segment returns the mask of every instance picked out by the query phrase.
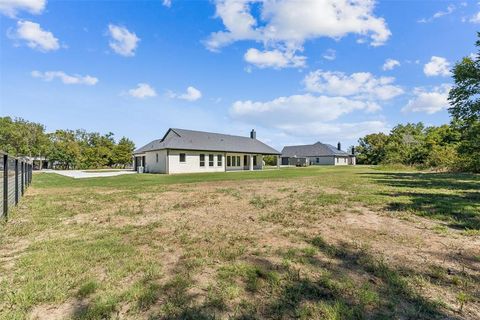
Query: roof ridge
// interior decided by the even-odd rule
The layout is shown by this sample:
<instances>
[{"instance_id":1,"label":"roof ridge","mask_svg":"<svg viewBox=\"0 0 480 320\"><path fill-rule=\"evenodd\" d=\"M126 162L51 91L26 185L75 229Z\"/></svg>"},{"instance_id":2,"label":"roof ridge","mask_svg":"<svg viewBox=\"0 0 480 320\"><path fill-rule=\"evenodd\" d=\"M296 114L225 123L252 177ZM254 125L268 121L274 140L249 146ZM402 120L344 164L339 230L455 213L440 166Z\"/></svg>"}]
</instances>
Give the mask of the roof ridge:
<instances>
[{"instance_id":1,"label":"roof ridge","mask_svg":"<svg viewBox=\"0 0 480 320\"><path fill-rule=\"evenodd\" d=\"M235 135L231 134L215 132L206 131L194 130L189 129L173 128L169 128L172 130L176 132L175 130L180 130L184 131L195 132L211 134L222 135L227 136L244 138L254 140L260 141L257 139L253 139L248 136Z\"/></svg>"},{"instance_id":2,"label":"roof ridge","mask_svg":"<svg viewBox=\"0 0 480 320\"><path fill-rule=\"evenodd\" d=\"M302 144L300 145L294 145L284 146L284 148L289 147L299 147L308 146L312 146L315 144Z\"/></svg>"}]
</instances>

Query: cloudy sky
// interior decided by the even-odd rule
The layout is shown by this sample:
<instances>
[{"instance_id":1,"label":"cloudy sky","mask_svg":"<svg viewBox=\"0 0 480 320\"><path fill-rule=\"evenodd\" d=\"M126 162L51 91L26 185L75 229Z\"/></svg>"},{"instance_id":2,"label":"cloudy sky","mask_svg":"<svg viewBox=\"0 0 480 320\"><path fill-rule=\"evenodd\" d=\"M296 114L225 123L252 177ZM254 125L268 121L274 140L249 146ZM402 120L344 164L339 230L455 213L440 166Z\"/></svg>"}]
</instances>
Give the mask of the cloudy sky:
<instances>
[{"instance_id":1,"label":"cloudy sky","mask_svg":"<svg viewBox=\"0 0 480 320\"><path fill-rule=\"evenodd\" d=\"M279 149L286 145L320 141L334 144L340 140L346 147L367 133L386 131L398 123L422 121L430 126L449 122L446 97L452 83L450 71L456 61L475 52L476 31L480 31L480 1L382 1L357 0L263 1L232 0L190 1L162 0L140 1L80 1L0 0L0 116L20 117L45 124L48 131L63 128L79 128L130 137L139 146L161 136L170 127L175 127L244 135L255 127L259 138Z\"/></svg>"}]
</instances>

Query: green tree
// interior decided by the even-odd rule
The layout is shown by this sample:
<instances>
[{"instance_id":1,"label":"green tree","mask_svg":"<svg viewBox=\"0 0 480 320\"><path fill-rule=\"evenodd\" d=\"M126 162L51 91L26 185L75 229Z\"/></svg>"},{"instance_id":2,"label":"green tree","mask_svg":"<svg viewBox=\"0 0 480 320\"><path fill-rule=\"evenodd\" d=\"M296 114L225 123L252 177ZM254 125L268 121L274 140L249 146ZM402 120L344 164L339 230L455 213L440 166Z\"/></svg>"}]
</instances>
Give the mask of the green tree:
<instances>
[{"instance_id":1,"label":"green tree","mask_svg":"<svg viewBox=\"0 0 480 320\"><path fill-rule=\"evenodd\" d=\"M452 168L456 167L459 160L457 150L458 146L458 142L460 139L460 133L453 125L444 125L437 127L433 126L426 129L426 135L425 142L427 150L427 154L426 164L431 167Z\"/></svg>"},{"instance_id":2,"label":"green tree","mask_svg":"<svg viewBox=\"0 0 480 320\"><path fill-rule=\"evenodd\" d=\"M357 163L362 164L371 164L376 165L384 162L385 158L385 146L389 137L383 133L376 133L367 135L363 138L359 139L359 146L356 147L357 159Z\"/></svg>"},{"instance_id":3,"label":"green tree","mask_svg":"<svg viewBox=\"0 0 480 320\"><path fill-rule=\"evenodd\" d=\"M135 146L133 142L129 139L125 137L122 137L114 148L112 158L113 156L113 163L116 165L122 166L124 168L128 165L132 163L132 157Z\"/></svg>"},{"instance_id":4,"label":"green tree","mask_svg":"<svg viewBox=\"0 0 480 320\"><path fill-rule=\"evenodd\" d=\"M460 164L464 169L480 172L480 31L477 35L479 39L475 44L479 50L476 58L466 57L456 64L453 69L453 76L455 84L449 94L449 100L451 107L449 110L453 118L454 125L458 127L461 133L461 139L458 148L460 159Z\"/></svg>"},{"instance_id":5,"label":"green tree","mask_svg":"<svg viewBox=\"0 0 480 320\"><path fill-rule=\"evenodd\" d=\"M20 118L13 119L9 117L0 117L0 149L15 156L45 156L49 148L50 142L45 132L45 127L38 123L30 122Z\"/></svg>"},{"instance_id":6,"label":"green tree","mask_svg":"<svg viewBox=\"0 0 480 320\"><path fill-rule=\"evenodd\" d=\"M115 141L113 133L102 134L95 132L91 133L84 130L58 130L49 134L45 133L45 127L41 124L27 121L20 118L0 117L0 150L4 151L15 156L44 156L55 162L58 168L70 169L77 168L81 169L120 166L124 167L130 163L134 147L133 142L125 137L121 139L118 144Z\"/></svg>"},{"instance_id":7,"label":"green tree","mask_svg":"<svg viewBox=\"0 0 480 320\"><path fill-rule=\"evenodd\" d=\"M64 169L75 169L79 163L80 153L80 147L76 139L75 132L70 130L58 130L53 133L49 135L52 142L51 150L48 155L49 159L55 163L57 167Z\"/></svg>"},{"instance_id":8,"label":"green tree","mask_svg":"<svg viewBox=\"0 0 480 320\"><path fill-rule=\"evenodd\" d=\"M113 157L113 151L115 147L115 142L113 138L113 133L102 135L99 133L89 133L83 130L77 130L76 137L81 149L81 156L79 164L80 168L86 169L87 168L95 168L110 167L114 164Z\"/></svg>"},{"instance_id":9,"label":"green tree","mask_svg":"<svg viewBox=\"0 0 480 320\"><path fill-rule=\"evenodd\" d=\"M416 123L418 124L409 123L405 125L400 124L394 127L391 132L385 147L385 163L398 163L406 165L424 164L428 155L425 143L425 128L422 122Z\"/></svg>"},{"instance_id":10,"label":"green tree","mask_svg":"<svg viewBox=\"0 0 480 320\"><path fill-rule=\"evenodd\" d=\"M277 156L272 155L268 155L263 157L263 161L264 161L266 166L273 166L277 165Z\"/></svg>"}]
</instances>

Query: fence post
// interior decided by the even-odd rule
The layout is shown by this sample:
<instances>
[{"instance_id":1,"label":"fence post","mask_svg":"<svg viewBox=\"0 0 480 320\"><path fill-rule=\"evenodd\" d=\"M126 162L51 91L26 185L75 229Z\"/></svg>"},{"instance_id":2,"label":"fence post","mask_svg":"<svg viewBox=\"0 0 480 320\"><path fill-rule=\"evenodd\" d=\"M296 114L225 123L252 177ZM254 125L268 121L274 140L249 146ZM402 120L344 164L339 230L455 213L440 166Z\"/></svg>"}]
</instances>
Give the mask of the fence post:
<instances>
[{"instance_id":1,"label":"fence post","mask_svg":"<svg viewBox=\"0 0 480 320\"><path fill-rule=\"evenodd\" d=\"M5 154L3 157L4 166L3 187L4 185L3 191L4 189L3 200L3 213L6 220L8 219L8 155Z\"/></svg>"},{"instance_id":2,"label":"fence post","mask_svg":"<svg viewBox=\"0 0 480 320\"><path fill-rule=\"evenodd\" d=\"M19 173L19 160L17 159L15 159L15 195L15 205L17 205L19 201L19 181L18 177Z\"/></svg>"},{"instance_id":3,"label":"fence post","mask_svg":"<svg viewBox=\"0 0 480 320\"><path fill-rule=\"evenodd\" d=\"M21 193L22 197L24 195L25 185L25 176L24 163L22 160L21 165Z\"/></svg>"}]
</instances>

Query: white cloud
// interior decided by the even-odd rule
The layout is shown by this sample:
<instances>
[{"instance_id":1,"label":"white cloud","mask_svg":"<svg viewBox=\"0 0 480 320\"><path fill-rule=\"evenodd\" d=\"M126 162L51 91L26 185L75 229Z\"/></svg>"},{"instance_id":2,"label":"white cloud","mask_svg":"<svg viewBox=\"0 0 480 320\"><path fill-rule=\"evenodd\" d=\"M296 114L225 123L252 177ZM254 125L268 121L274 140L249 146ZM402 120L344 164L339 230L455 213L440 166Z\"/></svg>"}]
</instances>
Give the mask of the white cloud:
<instances>
[{"instance_id":1,"label":"white cloud","mask_svg":"<svg viewBox=\"0 0 480 320\"><path fill-rule=\"evenodd\" d=\"M43 30L39 24L29 21L17 21L17 29L13 32L9 32L9 37L13 39L18 40L25 41L28 47L44 52L56 50L60 48L59 41L51 32Z\"/></svg>"},{"instance_id":2,"label":"white cloud","mask_svg":"<svg viewBox=\"0 0 480 320\"><path fill-rule=\"evenodd\" d=\"M156 92L153 87L146 83L138 83L136 88L128 90L128 94L131 96L136 98L143 99L150 97L154 97L157 95Z\"/></svg>"},{"instance_id":3,"label":"white cloud","mask_svg":"<svg viewBox=\"0 0 480 320\"><path fill-rule=\"evenodd\" d=\"M69 75L62 71L48 71L44 72L36 71L32 71L31 75L35 78L39 78L45 81L51 81L57 78L61 80L64 84L80 84L92 86L98 83L98 78L87 75L83 76L75 74L76 75Z\"/></svg>"},{"instance_id":4,"label":"white cloud","mask_svg":"<svg viewBox=\"0 0 480 320\"><path fill-rule=\"evenodd\" d=\"M207 48L216 52L222 47L241 40L251 40L263 43L265 52L270 52L274 49L295 56L296 51L303 51L303 43L307 40L322 37L327 37L338 39L351 33L359 35L364 39L369 36L372 47L382 45L387 41L391 34L384 19L375 16L373 12L376 2L372 0L333 0L297 1L281 0L277 1L255 0L216 0L216 16L222 19L225 30L212 33L206 42ZM257 19L251 11L254 5L260 12ZM278 62L271 67L278 67ZM304 66L301 62L298 66ZM286 65L291 67L291 63Z\"/></svg>"},{"instance_id":5,"label":"white cloud","mask_svg":"<svg viewBox=\"0 0 480 320\"><path fill-rule=\"evenodd\" d=\"M396 67L399 67L401 65L399 61L394 59L387 59L383 65L382 68L384 71L391 70L392 70Z\"/></svg>"},{"instance_id":6,"label":"white cloud","mask_svg":"<svg viewBox=\"0 0 480 320\"><path fill-rule=\"evenodd\" d=\"M163 0L162 5L166 7L171 7L171 2L173 1L169 0Z\"/></svg>"},{"instance_id":7,"label":"white cloud","mask_svg":"<svg viewBox=\"0 0 480 320\"><path fill-rule=\"evenodd\" d=\"M323 56L323 58L331 61L336 59L336 51L333 49L329 49L327 50L326 50L322 56Z\"/></svg>"},{"instance_id":8,"label":"white cloud","mask_svg":"<svg viewBox=\"0 0 480 320\"><path fill-rule=\"evenodd\" d=\"M472 23L474 23L479 24L480 22L480 11L477 13L468 20Z\"/></svg>"},{"instance_id":9,"label":"white cloud","mask_svg":"<svg viewBox=\"0 0 480 320\"><path fill-rule=\"evenodd\" d=\"M3 14L13 18L16 16L19 11L26 11L32 14L40 14L44 9L46 4L46 0L0 0L0 12Z\"/></svg>"},{"instance_id":10,"label":"white cloud","mask_svg":"<svg viewBox=\"0 0 480 320\"><path fill-rule=\"evenodd\" d=\"M239 100L232 104L229 111L230 117L234 120L250 125L261 127L265 129L277 131L281 134L286 136L305 137L305 139L333 139L356 139L368 133L385 131L389 128L381 116L375 113L381 110L380 101L389 100L403 93L403 89L393 84L396 79L389 77L376 77L369 73L356 73L349 75L339 72L316 70L308 74L303 81L305 88L309 93L285 96L266 101ZM350 119L358 119L360 114L369 118L358 121L347 122L340 120L348 115Z\"/></svg>"},{"instance_id":11,"label":"white cloud","mask_svg":"<svg viewBox=\"0 0 480 320\"><path fill-rule=\"evenodd\" d=\"M425 88L414 88L414 98L410 99L405 107L401 108L403 112L424 112L428 114L432 114L448 108L449 106L448 100L448 96L451 86L447 84L441 85L433 88L430 91Z\"/></svg>"},{"instance_id":12,"label":"white cloud","mask_svg":"<svg viewBox=\"0 0 480 320\"><path fill-rule=\"evenodd\" d=\"M195 101L201 98L203 96L202 95L201 91L192 86L189 86L186 91L185 93L181 94L170 92L167 93L170 98L175 98L190 101L190 102Z\"/></svg>"},{"instance_id":13,"label":"white cloud","mask_svg":"<svg viewBox=\"0 0 480 320\"><path fill-rule=\"evenodd\" d=\"M394 85L395 78L391 77L376 77L370 73L366 72L355 73L348 75L342 72L337 72L317 70L308 74L304 79L304 83L308 91L324 94L338 96L351 96L358 99L389 100L404 93L401 87Z\"/></svg>"},{"instance_id":14,"label":"white cloud","mask_svg":"<svg viewBox=\"0 0 480 320\"><path fill-rule=\"evenodd\" d=\"M427 23L431 22L436 19L440 18L444 16L452 14L456 9L456 6L451 4L452 5L449 5L445 11L439 11L434 13L431 17L427 18L423 18L417 21L420 23Z\"/></svg>"},{"instance_id":15,"label":"white cloud","mask_svg":"<svg viewBox=\"0 0 480 320\"><path fill-rule=\"evenodd\" d=\"M290 67L301 67L305 66L306 57L302 56L297 56L292 52L283 52L277 49L269 51L260 51L254 48L249 48L244 56L245 61L254 65L260 68L272 67L276 69Z\"/></svg>"},{"instance_id":16,"label":"white cloud","mask_svg":"<svg viewBox=\"0 0 480 320\"><path fill-rule=\"evenodd\" d=\"M433 76L449 76L450 74L450 64L445 58L436 56L432 56L430 62L426 63L423 70L425 74L426 75L430 77Z\"/></svg>"},{"instance_id":17,"label":"white cloud","mask_svg":"<svg viewBox=\"0 0 480 320\"><path fill-rule=\"evenodd\" d=\"M299 136L313 136L312 139L318 138L320 135L322 139L329 140L338 141L338 139L353 139L355 140L368 134L382 132L387 132L391 129L385 121L377 120L373 120L371 121L349 122L346 123L342 122L329 123L319 122L315 122L307 124L297 125L289 125L282 127L282 131L290 135Z\"/></svg>"},{"instance_id":18,"label":"white cloud","mask_svg":"<svg viewBox=\"0 0 480 320\"><path fill-rule=\"evenodd\" d=\"M341 116L357 110L362 110L368 112L373 112L379 110L380 106L373 102L367 102L341 97L315 96L308 93L303 95L295 95L284 97L280 97L273 100L264 102L246 101L236 101L230 109L230 113L233 118L247 122L251 122L269 127L284 128L293 125L303 125L314 122L326 122L338 119Z\"/></svg>"},{"instance_id":19,"label":"white cloud","mask_svg":"<svg viewBox=\"0 0 480 320\"><path fill-rule=\"evenodd\" d=\"M118 54L123 56L130 57L135 55L135 50L137 47L140 40L135 33L131 32L126 28L118 25L109 24L108 28L111 39L109 43L110 47Z\"/></svg>"}]
</instances>

